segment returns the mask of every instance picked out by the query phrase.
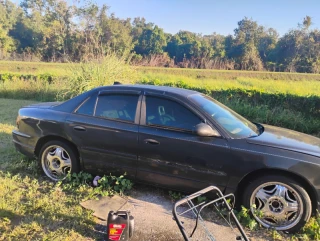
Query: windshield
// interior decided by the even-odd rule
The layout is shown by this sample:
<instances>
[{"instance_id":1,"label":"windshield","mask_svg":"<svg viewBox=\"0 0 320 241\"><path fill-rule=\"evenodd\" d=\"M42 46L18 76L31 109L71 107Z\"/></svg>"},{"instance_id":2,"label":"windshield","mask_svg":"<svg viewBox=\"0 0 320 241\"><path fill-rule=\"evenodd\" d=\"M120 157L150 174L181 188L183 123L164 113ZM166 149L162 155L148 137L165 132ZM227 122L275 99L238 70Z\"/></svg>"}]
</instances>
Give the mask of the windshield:
<instances>
[{"instance_id":1,"label":"windshield","mask_svg":"<svg viewBox=\"0 0 320 241\"><path fill-rule=\"evenodd\" d=\"M195 95L191 95L189 98L196 104L204 111L211 116L212 119L221 126L229 133L231 137L236 138L244 138L259 135L259 128L254 124L227 107L212 98L199 94Z\"/></svg>"}]
</instances>

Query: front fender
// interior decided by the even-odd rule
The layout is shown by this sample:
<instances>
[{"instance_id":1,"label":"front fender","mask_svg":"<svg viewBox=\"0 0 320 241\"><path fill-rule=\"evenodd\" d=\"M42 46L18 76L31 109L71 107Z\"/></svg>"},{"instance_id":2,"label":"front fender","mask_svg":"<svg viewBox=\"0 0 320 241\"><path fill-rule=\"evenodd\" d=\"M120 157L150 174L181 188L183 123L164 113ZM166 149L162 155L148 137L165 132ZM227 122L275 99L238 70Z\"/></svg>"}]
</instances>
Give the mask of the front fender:
<instances>
[{"instance_id":1,"label":"front fender","mask_svg":"<svg viewBox=\"0 0 320 241\"><path fill-rule=\"evenodd\" d=\"M265 175L262 170L268 170L268 174L271 174L273 169L277 174L279 170L285 173L290 173L304 181L312 188L318 203L320 199L320 158L310 155L287 150L259 145L250 144L237 140L230 143L231 149L235 162L237 162L238 169L237 173L231 173L228 185L227 184L226 193L235 192L241 183L249 176L259 172L259 175Z\"/></svg>"}]
</instances>

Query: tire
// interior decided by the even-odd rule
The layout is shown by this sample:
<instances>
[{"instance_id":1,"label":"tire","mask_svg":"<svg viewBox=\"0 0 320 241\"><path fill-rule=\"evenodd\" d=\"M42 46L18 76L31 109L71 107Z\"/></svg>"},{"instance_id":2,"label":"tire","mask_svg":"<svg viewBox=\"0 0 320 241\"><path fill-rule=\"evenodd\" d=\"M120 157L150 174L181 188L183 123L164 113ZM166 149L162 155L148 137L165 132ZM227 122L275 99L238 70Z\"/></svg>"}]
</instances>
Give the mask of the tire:
<instances>
[{"instance_id":1,"label":"tire","mask_svg":"<svg viewBox=\"0 0 320 241\"><path fill-rule=\"evenodd\" d=\"M312 211L312 204L309 195L300 183L289 177L276 175L268 175L256 179L249 183L244 191L243 198L243 202L244 206L250 209L253 216L262 226L280 231L295 232L299 231L306 223L310 218ZM258 210L264 211L262 216L257 213Z\"/></svg>"},{"instance_id":2,"label":"tire","mask_svg":"<svg viewBox=\"0 0 320 241\"><path fill-rule=\"evenodd\" d=\"M80 167L79 160L77 155L77 151L69 144L63 141L54 140L48 142L43 145L39 153L38 159L39 161L39 165L43 173L53 181L57 181L65 179L68 173L69 172L73 173L77 173L80 171Z\"/></svg>"}]
</instances>

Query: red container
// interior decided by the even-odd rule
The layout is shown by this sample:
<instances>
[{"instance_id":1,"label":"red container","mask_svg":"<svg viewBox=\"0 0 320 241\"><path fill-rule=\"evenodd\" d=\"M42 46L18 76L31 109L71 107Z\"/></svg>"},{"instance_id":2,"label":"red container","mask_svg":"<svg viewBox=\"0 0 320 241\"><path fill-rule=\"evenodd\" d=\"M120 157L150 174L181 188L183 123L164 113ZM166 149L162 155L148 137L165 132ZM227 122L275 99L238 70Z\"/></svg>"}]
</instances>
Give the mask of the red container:
<instances>
[{"instance_id":1,"label":"red container","mask_svg":"<svg viewBox=\"0 0 320 241\"><path fill-rule=\"evenodd\" d=\"M130 215L130 212L126 211L118 211L116 212L110 211L108 215L108 226L107 241L129 241L133 234L134 224L134 220L133 216Z\"/></svg>"}]
</instances>

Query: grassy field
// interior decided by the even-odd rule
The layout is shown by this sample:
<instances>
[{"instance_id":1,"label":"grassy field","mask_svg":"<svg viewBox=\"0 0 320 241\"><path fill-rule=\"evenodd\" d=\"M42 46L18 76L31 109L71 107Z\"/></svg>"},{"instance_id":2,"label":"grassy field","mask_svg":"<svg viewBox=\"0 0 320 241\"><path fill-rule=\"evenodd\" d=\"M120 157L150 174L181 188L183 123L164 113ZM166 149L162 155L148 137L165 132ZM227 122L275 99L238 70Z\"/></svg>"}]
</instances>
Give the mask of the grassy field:
<instances>
[{"instance_id":1,"label":"grassy field","mask_svg":"<svg viewBox=\"0 0 320 241\"><path fill-rule=\"evenodd\" d=\"M192 89L208 94L230 107L239 113L253 121L280 126L318 136L320 131L320 75L312 74L283 73L238 71L202 70L189 69L134 67L134 74L130 75L124 82L129 83L141 83L159 85L166 85ZM0 98L25 99L41 101L52 101L65 99L69 96L61 94L67 87L69 83L76 81L74 73L80 64L29 63L25 62L0 62ZM111 73L105 83L110 84L116 79ZM91 79L97 77L87 73L82 78ZM111 66L109 68L112 73L114 66Z\"/></svg>"},{"instance_id":2,"label":"grassy field","mask_svg":"<svg viewBox=\"0 0 320 241\"><path fill-rule=\"evenodd\" d=\"M179 78L203 79L222 80L235 80L239 78L253 78L261 80L280 80L299 81L303 80L320 81L320 74L312 74L296 73L280 72L282 73L274 72L252 71L242 71L232 70L228 71L224 70L204 70L194 69L172 68L144 67L138 67L135 69L143 76L153 75L153 76L169 76L167 75L179 76ZM51 63L37 62L5 61L0 61L0 73L30 74L34 75L49 74L56 76L64 76L69 75L70 67L77 64L71 63Z\"/></svg>"},{"instance_id":3,"label":"grassy field","mask_svg":"<svg viewBox=\"0 0 320 241\"><path fill-rule=\"evenodd\" d=\"M85 195L88 190L77 190L73 193L67 193L61 190L59 186L51 182L39 175L36 160L26 160L23 156L16 152L12 143L11 131L13 130L18 109L22 106L33 102L21 100L0 99L0 108L1 112L0 119L0 222L0 240L95 240L102 236L94 229L96 224L91 212L87 211L80 206L79 203Z\"/></svg>"},{"instance_id":4,"label":"grassy field","mask_svg":"<svg viewBox=\"0 0 320 241\"><path fill-rule=\"evenodd\" d=\"M82 200L86 199L93 189L88 186L81 186L67 191L58 183L49 182L39 171L37 161L27 159L22 155L15 151L12 141L11 133L15 126L15 119L19 108L25 105L34 103L33 101L6 99L0 99L0 168L0 240L44 240L53 241L64 240L69 241L80 240L103 240L103 235L99 230L99 226L91 211L84 210L79 204ZM261 235L261 232L265 232L265 237L269 240L291 240L298 241L296 237L300 236L305 238L299 240L311 240L307 237L316 237L309 232L319 232L319 222L314 217L307 226L307 230L304 234L293 236L283 235L279 233L258 229L257 234ZM256 231L250 232L254 236Z\"/></svg>"},{"instance_id":5,"label":"grassy field","mask_svg":"<svg viewBox=\"0 0 320 241\"><path fill-rule=\"evenodd\" d=\"M41 74L49 73L53 75L62 76L67 74L67 70L70 65L71 64L61 63L52 63L36 62L8 61L0 61L0 72L2 73L6 72L11 73L30 74L34 75Z\"/></svg>"},{"instance_id":6,"label":"grassy field","mask_svg":"<svg viewBox=\"0 0 320 241\"><path fill-rule=\"evenodd\" d=\"M102 233L97 230L97 220L91 215L93 213L84 209L78 204L89 195L91 188L87 186L76 188L71 191L66 191L58 184L51 182L40 174L36 160L31 160L27 159L22 155L15 151L12 141L11 133L15 126L15 120L19 107L33 103L32 101L5 99L0 99L0 108L1 112L0 119L0 221L0 240L64 240L69 241L80 240L103 240ZM258 233L264 232L268 240L286 240L288 239L298 241L294 236L283 235L276 232L266 231L259 229ZM318 232L319 223L314 217L306 227L308 231L298 236L305 237L300 240L311 240L307 238L315 236L309 232ZM254 236L254 231L250 233Z\"/></svg>"},{"instance_id":7,"label":"grassy field","mask_svg":"<svg viewBox=\"0 0 320 241\"><path fill-rule=\"evenodd\" d=\"M95 221L91 213L81 208L78 203L89 194L88 188L79 188L69 193L63 191L59 185L49 182L39 174L35 160L27 160L15 151L11 141L11 132L14 128L17 111L21 106L37 101L49 101L62 100L69 97L61 95L70 81L74 81L70 72L77 65L71 64L11 62L0 62L0 108L1 112L0 121L0 240L93 240L101 237L100 233L95 230ZM141 83L159 85L166 85L192 89L211 95L234 110L253 121L280 126L314 135L320 137L320 75L263 72L200 70L155 68L135 67L136 76L125 81L129 83ZM114 79L110 79L108 83Z\"/></svg>"}]
</instances>

